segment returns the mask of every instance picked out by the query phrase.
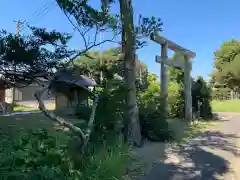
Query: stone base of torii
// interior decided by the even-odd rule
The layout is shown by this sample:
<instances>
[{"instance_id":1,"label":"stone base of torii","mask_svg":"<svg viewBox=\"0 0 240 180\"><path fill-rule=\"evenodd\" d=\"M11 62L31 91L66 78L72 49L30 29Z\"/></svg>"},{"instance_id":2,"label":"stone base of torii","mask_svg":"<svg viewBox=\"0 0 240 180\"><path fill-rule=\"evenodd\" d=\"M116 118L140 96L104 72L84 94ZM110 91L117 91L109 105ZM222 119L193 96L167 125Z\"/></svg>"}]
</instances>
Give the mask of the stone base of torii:
<instances>
[{"instance_id":1,"label":"stone base of torii","mask_svg":"<svg viewBox=\"0 0 240 180\"><path fill-rule=\"evenodd\" d=\"M156 56L156 62L161 63L161 76L160 74L161 80L161 104L162 110L161 108L162 117L166 119L167 113L168 88L168 66L172 66L176 68L180 68L184 70L184 88L185 110L185 115L184 113L185 120L190 121L192 120L192 97L191 90L192 82L191 77L192 63L191 59L195 57L196 55L195 53L178 45L171 41L161 36L160 36L158 32L155 32L151 34L150 39L157 43L161 45L161 56ZM184 56L184 63L180 62L180 58L179 60L177 59L173 61L172 59L168 59L168 49L169 49L175 52Z\"/></svg>"}]
</instances>

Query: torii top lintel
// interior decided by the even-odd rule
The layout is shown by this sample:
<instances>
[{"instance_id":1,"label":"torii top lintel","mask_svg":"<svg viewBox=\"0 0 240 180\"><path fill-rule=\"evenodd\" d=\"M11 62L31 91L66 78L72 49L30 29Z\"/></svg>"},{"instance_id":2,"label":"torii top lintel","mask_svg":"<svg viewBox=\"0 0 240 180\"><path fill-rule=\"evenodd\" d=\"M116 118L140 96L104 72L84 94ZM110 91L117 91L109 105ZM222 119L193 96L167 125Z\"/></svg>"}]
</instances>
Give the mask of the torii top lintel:
<instances>
[{"instance_id":1,"label":"torii top lintel","mask_svg":"<svg viewBox=\"0 0 240 180\"><path fill-rule=\"evenodd\" d=\"M158 32L152 32L150 36L151 40L157 43L163 45L161 44L166 44L167 42L167 47L172 50L176 52L180 52L184 54L185 55L189 56L190 58L194 58L196 55L197 54L187 49L182 47L171 41L162 36L160 36Z\"/></svg>"}]
</instances>

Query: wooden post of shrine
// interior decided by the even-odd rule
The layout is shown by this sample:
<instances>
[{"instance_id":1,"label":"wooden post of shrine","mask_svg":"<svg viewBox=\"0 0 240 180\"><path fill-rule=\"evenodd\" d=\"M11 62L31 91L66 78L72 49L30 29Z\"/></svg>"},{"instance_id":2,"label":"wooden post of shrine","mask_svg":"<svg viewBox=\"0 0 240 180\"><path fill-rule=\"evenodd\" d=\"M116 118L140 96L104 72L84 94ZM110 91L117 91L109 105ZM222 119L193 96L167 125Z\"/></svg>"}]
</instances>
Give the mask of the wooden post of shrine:
<instances>
[{"instance_id":1,"label":"wooden post of shrine","mask_svg":"<svg viewBox=\"0 0 240 180\"><path fill-rule=\"evenodd\" d=\"M161 110L161 118L165 119L167 115L168 99L168 69L167 64L163 63L168 59L167 53L168 47L167 48L167 43L161 45L161 61L162 59L161 66L161 73L160 75L161 79L160 90L161 88L160 94L161 102L160 106Z\"/></svg>"},{"instance_id":2,"label":"wooden post of shrine","mask_svg":"<svg viewBox=\"0 0 240 180\"><path fill-rule=\"evenodd\" d=\"M185 115L185 120L190 121L192 120L192 82L191 75L192 65L190 57L188 55L184 55L184 68L185 66L184 73L184 89L185 105L185 109L184 107Z\"/></svg>"},{"instance_id":3,"label":"wooden post of shrine","mask_svg":"<svg viewBox=\"0 0 240 180\"><path fill-rule=\"evenodd\" d=\"M185 120L190 121L192 120L192 99L191 88L192 84L191 79L191 73L192 65L191 58L195 57L196 55L195 53L178 45L175 43L161 36L160 36L158 32L155 32L151 34L150 38L155 42L161 45L161 57L157 56L156 57L156 62L161 63L161 89L162 105L164 106L163 111L164 118L166 118L167 103L168 91L168 78L167 74L168 74L167 66L172 66L176 68L179 68L184 70L184 89L185 105L185 109L184 113ZM179 58L175 61L171 59L168 59L167 54L167 49L169 49L179 54L183 55L185 60L183 65Z\"/></svg>"}]
</instances>

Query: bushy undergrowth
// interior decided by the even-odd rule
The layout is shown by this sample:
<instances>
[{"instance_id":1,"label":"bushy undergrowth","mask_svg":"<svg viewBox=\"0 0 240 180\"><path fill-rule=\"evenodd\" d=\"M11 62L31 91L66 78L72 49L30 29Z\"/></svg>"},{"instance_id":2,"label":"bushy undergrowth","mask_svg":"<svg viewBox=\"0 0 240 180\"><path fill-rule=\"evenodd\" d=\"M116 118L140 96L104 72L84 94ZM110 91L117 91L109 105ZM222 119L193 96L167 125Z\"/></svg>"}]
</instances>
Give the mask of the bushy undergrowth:
<instances>
[{"instance_id":1,"label":"bushy undergrowth","mask_svg":"<svg viewBox=\"0 0 240 180\"><path fill-rule=\"evenodd\" d=\"M68 179L73 179L81 175L81 172L75 169L73 161L67 153L67 144L58 144L55 138L48 135L47 131L41 129L41 130L26 133L22 133L18 139L12 141L11 147L8 147L8 149L1 152L1 167L0 169L1 173L1 177L5 177L2 179L64 179L65 176Z\"/></svg>"},{"instance_id":2,"label":"bushy undergrowth","mask_svg":"<svg viewBox=\"0 0 240 180\"><path fill-rule=\"evenodd\" d=\"M198 116L204 119L208 119L212 118L213 114L212 116L211 99L211 90L207 85L207 84L202 77L200 77L195 81L193 82L192 89L192 99L193 111L197 111L200 112Z\"/></svg>"},{"instance_id":3,"label":"bushy undergrowth","mask_svg":"<svg viewBox=\"0 0 240 180\"><path fill-rule=\"evenodd\" d=\"M149 85L143 90L139 91L138 96L139 108L140 122L143 136L151 140L158 141L168 141L174 139L174 135L170 129L167 122L161 119L160 100L160 87L158 82L152 76L147 79ZM198 118L200 117L204 119L212 118L212 111L210 103L211 97L210 98L211 91L207 86L205 81L200 77L195 81L193 81L192 90L192 102L193 113L200 112ZM182 83L175 81L170 81L168 84L168 118L177 118L181 119L184 118L184 87Z\"/></svg>"},{"instance_id":4,"label":"bushy undergrowth","mask_svg":"<svg viewBox=\"0 0 240 180\"><path fill-rule=\"evenodd\" d=\"M194 117L197 118L208 119L212 117L212 110L210 102L211 100L211 91L202 77L198 78L192 82L192 109L193 115L197 115L199 117ZM180 119L184 118L184 104L185 106L184 97L184 85L176 82L171 82L170 80L168 88L169 89L168 98L168 114L170 118L180 118Z\"/></svg>"},{"instance_id":5,"label":"bushy undergrowth","mask_svg":"<svg viewBox=\"0 0 240 180\"><path fill-rule=\"evenodd\" d=\"M100 95L100 99L96 112L96 117L94 131L96 133L92 134L98 136L92 139L98 139L97 137L98 137L104 140L109 139L109 137L114 136L121 134L123 126L123 116L125 108L125 92L123 86L119 86L115 88L107 88L102 91Z\"/></svg>"},{"instance_id":6,"label":"bushy undergrowth","mask_svg":"<svg viewBox=\"0 0 240 180\"><path fill-rule=\"evenodd\" d=\"M69 143L72 138L70 136L61 140L56 137L49 135L46 130L42 129L34 131L21 133L18 139L1 138L0 167L0 175L1 179L9 179L13 180L24 179L40 179L38 180L46 179L80 180L104 180L119 179L124 173L127 159L127 147L123 145L121 140L116 140L114 144L109 144L93 149L94 145L89 145L92 149L86 153L82 158L76 158L79 152L72 152L69 147Z\"/></svg>"},{"instance_id":7,"label":"bushy undergrowth","mask_svg":"<svg viewBox=\"0 0 240 180\"><path fill-rule=\"evenodd\" d=\"M217 100L224 100L228 99L231 94L231 89L229 88L219 87L215 89L214 89L211 94L212 98L212 99Z\"/></svg>"},{"instance_id":8,"label":"bushy undergrowth","mask_svg":"<svg viewBox=\"0 0 240 180\"><path fill-rule=\"evenodd\" d=\"M157 110L151 113L145 113L142 111L141 110L140 117L140 121L142 136L147 139L151 141L170 141L174 139L174 135L173 132L169 127L168 122L165 120L161 119L161 114L160 116L159 110Z\"/></svg>"},{"instance_id":9,"label":"bushy undergrowth","mask_svg":"<svg viewBox=\"0 0 240 180\"><path fill-rule=\"evenodd\" d=\"M156 141L169 141L174 139L174 135L169 126L167 121L161 118L160 101L160 88L159 84L156 79L152 74L150 74L147 79L147 83L148 85L145 89L141 89L138 93L139 116L140 120L141 130L143 137L149 139L147 140Z\"/></svg>"},{"instance_id":10,"label":"bushy undergrowth","mask_svg":"<svg viewBox=\"0 0 240 180\"><path fill-rule=\"evenodd\" d=\"M168 114L169 118L182 118L183 116L183 108L184 102L182 88L178 83L170 81L168 87Z\"/></svg>"},{"instance_id":11,"label":"bushy undergrowth","mask_svg":"<svg viewBox=\"0 0 240 180\"><path fill-rule=\"evenodd\" d=\"M125 108L124 95L124 90L122 86L119 86L116 88L103 89L100 93L100 100L96 112L96 117L95 121L94 130L91 135L90 141L98 144L103 142L110 137L114 137L122 134L123 130L123 116ZM159 84L155 83L151 83L147 85L147 89L142 89L138 95L139 117L142 135L143 137L153 141L168 141L173 140L174 136L168 125L167 121L162 119L160 109ZM88 107L83 108L78 110L83 112L78 114L80 118L86 117L86 112L90 111L85 109ZM174 95L175 91L173 90ZM174 97L175 99L178 97Z\"/></svg>"},{"instance_id":12,"label":"bushy undergrowth","mask_svg":"<svg viewBox=\"0 0 240 180\"><path fill-rule=\"evenodd\" d=\"M126 169L128 164L129 156L129 150L127 145L122 143L122 139L118 137L119 138L113 138L116 140L109 143L105 143L100 147L95 147L95 151L88 155L86 162L87 162L83 173L84 174L83 179L90 180L120 180L125 173L126 173Z\"/></svg>"},{"instance_id":13,"label":"bushy undergrowth","mask_svg":"<svg viewBox=\"0 0 240 180\"><path fill-rule=\"evenodd\" d=\"M96 112L93 131L91 135L90 141L94 142L96 144L100 144L106 140L110 141L112 138L109 137L115 137L119 135L121 135L123 126L124 101L124 94L123 87L119 86L120 87L99 90L99 102L97 107ZM76 113L80 119L83 119L88 120L89 117L91 112L91 107L89 106L83 106L78 109Z\"/></svg>"}]
</instances>

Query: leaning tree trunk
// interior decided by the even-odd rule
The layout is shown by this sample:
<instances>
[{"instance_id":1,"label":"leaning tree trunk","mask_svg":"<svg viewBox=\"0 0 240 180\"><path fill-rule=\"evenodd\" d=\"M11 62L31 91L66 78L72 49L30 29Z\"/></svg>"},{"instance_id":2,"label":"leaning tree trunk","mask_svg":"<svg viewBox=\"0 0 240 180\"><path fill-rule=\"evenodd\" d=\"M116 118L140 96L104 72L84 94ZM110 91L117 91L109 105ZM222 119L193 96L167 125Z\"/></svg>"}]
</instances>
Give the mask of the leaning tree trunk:
<instances>
[{"instance_id":1,"label":"leaning tree trunk","mask_svg":"<svg viewBox=\"0 0 240 180\"><path fill-rule=\"evenodd\" d=\"M136 73L135 42L135 36L133 18L133 11L132 4L131 0L119 0L120 2L120 9L122 24L122 51L124 55L124 74L126 90L126 101L125 124L125 128L124 126L125 132L125 140L127 140L132 144L136 144L134 145L140 146L141 142L141 134L139 120L139 116L137 103L136 92L136 87L135 83L136 79Z\"/></svg>"},{"instance_id":2,"label":"leaning tree trunk","mask_svg":"<svg viewBox=\"0 0 240 180\"><path fill-rule=\"evenodd\" d=\"M48 111L45 107L44 103L42 99L42 96L45 91L49 89L49 87L44 87L44 88L36 92L35 93L35 97L37 100L39 104L39 109L51 120L65 127L69 128L69 129L77 134L79 138L81 143L80 146L80 153L83 155L85 149L92 131L95 117L96 110L99 98L98 96L95 96L92 109L92 112L89 118L89 119L86 132L84 133L82 129L74 125L70 122L66 121L65 119L55 115L54 113Z\"/></svg>"}]
</instances>

